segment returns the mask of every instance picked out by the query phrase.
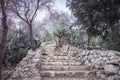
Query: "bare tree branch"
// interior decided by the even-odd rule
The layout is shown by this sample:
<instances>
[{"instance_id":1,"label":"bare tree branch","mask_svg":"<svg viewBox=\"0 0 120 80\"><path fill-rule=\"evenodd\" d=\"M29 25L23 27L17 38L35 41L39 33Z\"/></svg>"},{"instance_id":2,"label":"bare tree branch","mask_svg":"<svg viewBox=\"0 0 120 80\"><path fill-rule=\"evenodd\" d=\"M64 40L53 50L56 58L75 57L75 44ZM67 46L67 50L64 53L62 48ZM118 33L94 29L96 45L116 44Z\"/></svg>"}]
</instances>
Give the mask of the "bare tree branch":
<instances>
[{"instance_id":1,"label":"bare tree branch","mask_svg":"<svg viewBox=\"0 0 120 80\"><path fill-rule=\"evenodd\" d=\"M12 5L13 7L12 11L22 20L26 22L30 30L30 39L32 44L32 42L33 38L32 40L33 36L32 29L32 24L35 19L37 15L37 12L40 8L41 6L41 8L45 6L53 0L12 0L12 1L14 5Z\"/></svg>"},{"instance_id":2,"label":"bare tree branch","mask_svg":"<svg viewBox=\"0 0 120 80\"><path fill-rule=\"evenodd\" d=\"M35 16L40 6L39 7L40 0L38 0L37 3L36 9L30 21L31 23L35 18Z\"/></svg>"}]
</instances>

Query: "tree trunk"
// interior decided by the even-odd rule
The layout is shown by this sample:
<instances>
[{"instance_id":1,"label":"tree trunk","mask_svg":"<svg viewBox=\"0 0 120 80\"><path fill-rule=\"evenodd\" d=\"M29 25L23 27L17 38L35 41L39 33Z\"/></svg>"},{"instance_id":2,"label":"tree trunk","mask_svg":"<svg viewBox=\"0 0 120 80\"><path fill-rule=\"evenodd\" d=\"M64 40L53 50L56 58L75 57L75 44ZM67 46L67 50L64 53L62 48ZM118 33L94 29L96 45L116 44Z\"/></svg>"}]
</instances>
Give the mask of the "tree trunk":
<instances>
[{"instance_id":1,"label":"tree trunk","mask_svg":"<svg viewBox=\"0 0 120 80\"><path fill-rule=\"evenodd\" d=\"M1 23L3 28L2 37L0 45L0 80L2 80L2 63L4 59L5 55L4 57L5 47L6 40L8 29L7 20L6 13L4 0L0 0L1 11L2 15L2 23Z\"/></svg>"},{"instance_id":2,"label":"tree trunk","mask_svg":"<svg viewBox=\"0 0 120 80\"><path fill-rule=\"evenodd\" d=\"M7 28L5 29L3 29L2 40L0 46L0 80L2 80L2 64L5 57L5 53L4 55L5 50L5 46L7 34Z\"/></svg>"},{"instance_id":3,"label":"tree trunk","mask_svg":"<svg viewBox=\"0 0 120 80\"><path fill-rule=\"evenodd\" d=\"M30 32L29 30L30 34L30 37L31 47L34 52L35 50L35 46L33 40L33 34L32 27L32 23L29 24Z\"/></svg>"},{"instance_id":4,"label":"tree trunk","mask_svg":"<svg viewBox=\"0 0 120 80\"><path fill-rule=\"evenodd\" d=\"M108 24L108 26L111 33L113 31L111 21L109 21Z\"/></svg>"},{"instance_id":5,"label":"tree trunk","mask_svg":"<svg viewBox=\"0 0 120 80\"><path fill-rule=\"evenodd\" d=\"M88 34L88 49L90 47L90 43L92 36Z\"/></svg>"}]
</instances>

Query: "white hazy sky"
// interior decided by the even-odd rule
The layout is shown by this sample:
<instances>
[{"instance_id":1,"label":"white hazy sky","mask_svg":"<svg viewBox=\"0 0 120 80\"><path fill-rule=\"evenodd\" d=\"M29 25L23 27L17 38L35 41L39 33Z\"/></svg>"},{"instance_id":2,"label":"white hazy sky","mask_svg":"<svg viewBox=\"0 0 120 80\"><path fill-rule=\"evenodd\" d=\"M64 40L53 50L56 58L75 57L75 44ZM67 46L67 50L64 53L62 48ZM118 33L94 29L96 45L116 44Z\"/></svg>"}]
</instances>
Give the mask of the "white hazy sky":
<instances>
[{"instance_id":1,"label":"white hazy sky","mask_svg":"<svg viewBox=\"0 0 120 80\"><path fill-rule=\"evenodd\" d=\"M56 0L55 5L57 9L58 7L58 9L66 12L70 12L70 11L66 6L66 0Z\"/></svg>"},{"instance_id":2,"label":"white hazy sky","mask_svg":"<svg viewBox=\"0 0 120 80\"><path fill-rule=\"evenodd\" d=\"M66 7L66 0L55 0L54 10L55 8L56 10L65 12L71 15L71 14L70 10ZM38 11L37 15L36 20L41 22L45 17L47 17L48 14L46 10L41 11L40 12ZM19 28L18 24L19 24L19 19L16 19L16 20L18 23L16 23L17 28Z\"/></svg>"},{"instance_id":3,"label":"white hazy sky","mask_svg":"<svg viewBox=\"0 0 120 80\"><path fill-rule=\"evenodd\" d=\"M55 8L56 10L65 12L69 14L72 13L70 11L66 6L66 0L55 0L54 10ZM41 21L46 17L47 13L47 11L43 10L45 11L39 12L38 13L38 18L37 16L36 20L40 20Z\"/></svg>"}]
</instances>

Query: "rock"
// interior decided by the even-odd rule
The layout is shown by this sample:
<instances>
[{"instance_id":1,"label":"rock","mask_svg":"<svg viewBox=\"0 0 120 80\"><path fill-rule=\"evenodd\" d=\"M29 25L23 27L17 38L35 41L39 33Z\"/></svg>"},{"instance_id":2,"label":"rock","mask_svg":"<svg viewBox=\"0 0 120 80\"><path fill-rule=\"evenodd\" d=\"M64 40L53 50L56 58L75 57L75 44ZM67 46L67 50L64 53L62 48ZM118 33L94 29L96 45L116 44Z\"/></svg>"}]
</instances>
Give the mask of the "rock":
<instances>
[{"instance_id":1,"label":"rock","mask_svg":"<svg viewBox=\"0 0 120 80\"><path fill-rule=\"evenodd\" d=\"M41 77L34 77L32 78L25 78L22 80L41 80Z\"/></svg>"},{"instance_id":2,"label":"rock","mask_svg":"<svg viewBox=\"0 0 120 80\"><path fill-rule=\"evenodd\" d=\"M120 69L118 74L120 75Z\"/></svg>"},{"instance_id":3,"label":"rock","mask_svg":"<svg viewBox=\"0 0 120 80\"><path fill-rule=\"evenodd\" d=\"M116 54L110 51L107 55L107 56L111 57L112 56L116 56Z\"/></svg>"},{"instance_id":4,"label":"rock","mask_svg":"<svg viewBox=\"0 0 120 80\"><path fill-rule=\"evenodd\" d=\"M7 80L40 80L41 78L41 77L37 68L36 69L36 64L37 66L40 61L40 54L36 52L28 51L28 53L26 57L19 63L15 69L16 70L12 73L14 74L9 77L11 78Z\"/></svg>"},{"instance_id":5,"label":"rock","mask_svg":"<svg viewBox=\"0 0 120 80\"><path fill-rule=\"evenodd\" d=\"M34 77L30 80L41 80L41 77Z\"/></svg>"},{"instance_id":6,"label":"rock","mask_svg":"<svg viewBox=\"0 0 120 80\"><path fill-rule=\"evenodd\" d=\"M103 57L107 55L103 52L99 54Z\"/></svg>"},{"instance_id":7,"label":"rock","mask_svg":"<svg viewBox=\"0 0 120 80\"><path fill-rule=\"evenodd\" d=\"M101 58L104 60L102 61L105 61L109 59L106 57Z\"/></svg>"},{"instance_id":8,"label":"rock","mask_svg":"<svg viewBox=\"0 0 120 80\"><path fill-rule=\"evenodd\" d=\"M91 66L90 61L86 60L84 63L85 65L90 66L90 64Z\"/></svg>"},{"instance_id":9,"label":"rock","mask_svg":"<svg viewBox=\"0 0 120 80\"><path fill-rule=\"evenodd\" d=\"M116 56L111 56L110 59L112 59L110 60L115 59Z\"/></svg>"},{"instance_id":10,"label":"rock","mask_svg":"<svg viewBox=\"0 0 120 80\"><path fill-rule=\"evenodd\" d=\"M33 61L31 62L36 63L40 61L39 58L37 59L33 59Z\"/></svg>"},{"instance_id":11,"label":"rock","mask_svg":"<svg viewBox=\"0 0 120 80\"><path fill-rule=\"evenodd\" d=\"M87 60L88 58L88 56L84 56L84 60Z\"/></svg>"},{"instance_id":12,"label":"rock","mask_svg":"<svg viewBox=\"0 0 120 80\"><path fill-rule=\"evenodd\" d=\"M103 74L102 74L99 76L103 79L105 79L105 75Z\"/></svg>"},{"instance_id":13,"label":"rock","mask_svg":"<svg viewBox=\"0 0 120 80\"><path fill-rule=\"evenodd\" d=\"M93 57L93 55L89 55L89 59L92 59Z\"/></svg>"},{"instance_id":14,"label":"rock","mask_svg":"<svg viewBox=\"0 0 120 80\"><path fill-rule=\"evenodd\" d=\"M120 75L115 75L114 77L116 78L113 80L120 80Z\"/></svg>"},{"instance_id":15,"label":"rock","mask_svg":"<svg viewBox=\"0 0 120 80\"><path fill-rule=\"evenodd\" d=\"M119 70L119 67L118 66L110 65L105 65L104 68L105 72L111 74L117 74Z\"/></svg>"},{"instance_id":16,"label":"rock","mask_svg":"<svg viewBox=\"0 0 120 80\"><path fill-rule=\"evenodd\" d=\"M97 58L98 55L95 54L94 56L93 54L94 58Z\"/></svg>"},{"instance_id":17,"label":"rock","mask_svg":"<svg viewBox=\"0 0 120 80\"><path fill-rule=\"evenodd\" d=\"M103 60L103 57L99 57L100 60Z\"/></svg>"},{"instance_id":18,"label":"rock","mask_svg":"<svg viewBox=\"0 0 120 80\"><path fill-rule=\"evenodd\" d=\"M80 56L85 56L85 52L86 53L84 49L83 51L80 52L82 53L78 53L82 55Z\"/></svg>"},{"instance_id":19,"label":"rock","mask_svg":"<svg viewBox=\"0 0 120 80\"><path fill-rule=\"evenodd\" d=\"M98 58L96 59L92 59L92 61L91 62L96 65L102 65L103 63L103 61Z\"/></svg>"},{"instance_id":20,"label":"rock","mask_svg":"<svg viewBox=\"0 0 120 80\"><path fill-rule=\"evenodd\" d=\"M119 62L116 60L108 60L110 61L106 61L106 64L118 65L119 65Z\"/></svg>"},{"instance_id":21,"label":"rock","mask_svg":"<svg viewBox=\"0 0 120 80\"><path fill-rule=\"evenodd\" d=\"M114 77L115 76L109 76L109 77L105 79L107 80L115 80Z\"/></svg>"}]
</instances>

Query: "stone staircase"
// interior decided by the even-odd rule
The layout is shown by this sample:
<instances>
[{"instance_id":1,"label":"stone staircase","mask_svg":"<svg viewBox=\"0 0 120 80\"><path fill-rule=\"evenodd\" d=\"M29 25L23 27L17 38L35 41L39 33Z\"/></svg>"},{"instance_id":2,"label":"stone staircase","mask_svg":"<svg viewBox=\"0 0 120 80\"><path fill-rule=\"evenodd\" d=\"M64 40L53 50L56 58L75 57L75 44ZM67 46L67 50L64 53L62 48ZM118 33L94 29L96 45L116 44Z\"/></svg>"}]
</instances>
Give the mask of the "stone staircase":
<instances>
[{"instance_id":1,"label":"stone staircase","mask_svg":"<svg viewBox=\"0 0 120 80\"><path fill-rule=\"evenodd\" d=\"M41 68L40 73L42 77L42 80L95 80L91 78L90 75L94 72L88 68L90 67L88 67L84 65L80 62L76 60L77 59L71 56L72 55L62 53L62 51L60 50L54 51L55 47L53 46L49 46L49 49L47 46L47 48L45 48L50 50L45 50L45 52L46 53L42 54L41 64Z\"/></svg>"}]
</instances>

